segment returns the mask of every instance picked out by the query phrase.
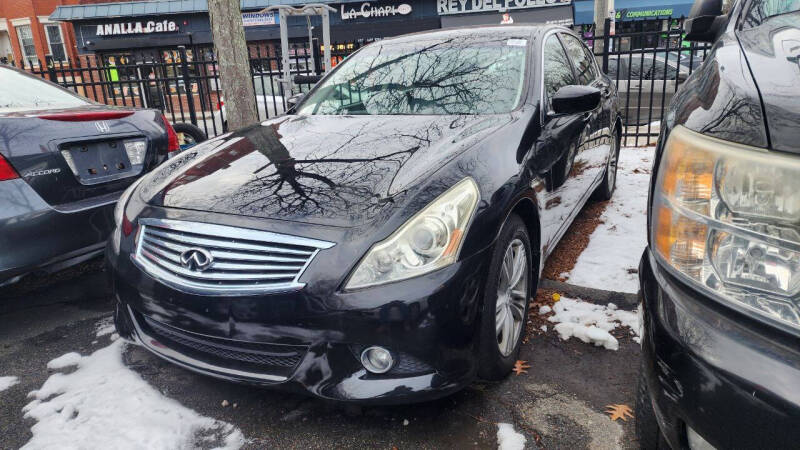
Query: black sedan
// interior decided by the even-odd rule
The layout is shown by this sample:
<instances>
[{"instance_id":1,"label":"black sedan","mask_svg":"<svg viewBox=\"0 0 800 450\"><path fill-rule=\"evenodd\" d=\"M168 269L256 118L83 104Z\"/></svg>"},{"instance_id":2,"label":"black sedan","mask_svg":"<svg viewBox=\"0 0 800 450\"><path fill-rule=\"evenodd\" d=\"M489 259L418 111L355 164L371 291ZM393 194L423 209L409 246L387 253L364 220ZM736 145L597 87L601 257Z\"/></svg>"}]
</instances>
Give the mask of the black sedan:
<instances>
[{"instance_id":1,"label":"black sedan","mask_svg":"<svg viewBox=\"0 0 800 450\"><path fill-rule=\"evenodd\" d=\"M107 239L114 227L113 208L120 194L140 176L167 159L168 152L178 150L177 136L159 111L125 109L96 104L52 83L11 67L0 65L0 286L10 283L31 272L49 273L102 254Z\"/></svg>"},{"instance_id":2,"label":"black sedan","mask_svg":"<svg viewBox=\"0 0 800 450\"><path fill-rule=\"evenodd\" d=\"M800 70L800 1L745 0L723 16L721 0L697 0L687 23L687 39L714 43L711 54L674 96L658 143L649 206L649 246L641 261L640 276L644 310L643 360L636 411L639 441L643 448L765 448L772 449L797 448L800 441L800 229Z\"/></svg>"},{"instance_id":3,"label":"black sedan","mask_svg":"<svg viewBox=\"0 0 800 450\"><path fill-rule=\"evenodd\" d=\"M329 74L287 114L192 147L146 177L123 196L117 220L118 231L108 250L117 302L116 324L121 336L137 339L155 354L194 371L231 380L280 386L334 400L405 402L437 397L459 390L477 376L496 380L508 375L518 355L529 299L536 289L543 262L589 197L609 199L614 191L621 128L613 85L600 73L589 51L572 32L560 27L508 26L432 32L384 40L360 49Z\"/></svg>"}]
</instances>

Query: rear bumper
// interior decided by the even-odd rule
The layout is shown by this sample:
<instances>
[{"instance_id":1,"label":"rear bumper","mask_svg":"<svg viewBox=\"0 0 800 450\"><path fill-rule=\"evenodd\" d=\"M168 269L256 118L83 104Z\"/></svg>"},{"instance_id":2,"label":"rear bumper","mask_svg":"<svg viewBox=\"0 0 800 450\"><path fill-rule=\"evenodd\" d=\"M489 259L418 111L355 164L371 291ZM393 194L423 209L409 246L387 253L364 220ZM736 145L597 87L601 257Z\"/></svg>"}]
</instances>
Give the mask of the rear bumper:
<instances>
[{"instance_id":1,"label":"rear bumper","mask_svg":"<svg viewBox=\"0 0 800 450\"><path fill-rule=\"evenodd\" d=\"M660 267L646 250L640 265L641 290L643 294L645 335L643 348L644 368L653 406L661 429L672 448L687 448L686 427L690 427L717 448L796 448L800 438L800 355L800 340L733 311L681 283Z\"/></svg>"},{"instance_id":2,"label":"rear bumper","mask_svg":"<svg viewBox=\"0 0 800 450\"><path fill-rule=\"evenodd\" d=\"M113 227L113 213L115 198L108 198L99 205L91 205L66 211L57 210L46 203L24 180L16 179L0 182L0 189L0 272L0 283L35 270L55 271L98 255L102 254L105 241Z\"/></svg>"}]
</instances>

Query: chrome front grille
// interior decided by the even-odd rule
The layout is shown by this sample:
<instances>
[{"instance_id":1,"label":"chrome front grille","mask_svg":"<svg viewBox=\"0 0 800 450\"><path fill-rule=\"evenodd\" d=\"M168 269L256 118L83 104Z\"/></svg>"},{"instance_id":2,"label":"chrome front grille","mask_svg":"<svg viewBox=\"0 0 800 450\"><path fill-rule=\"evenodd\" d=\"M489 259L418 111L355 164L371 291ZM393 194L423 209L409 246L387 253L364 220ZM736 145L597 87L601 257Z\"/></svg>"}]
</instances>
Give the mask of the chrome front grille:
<instances>
[{"instance_id":1,"label":"chrome front grille","mask_svg":"<svg viewBox=\"0 0 800 450\"><path fill-rule=\"evenodd\" d=\"M298 279L319 250L332 247L334 243L250 229L210 224L162 219L140 218L134 261L142 270L163 283L182 291L207 295L245 295L293 290L304 286Z\"/></svg>"}]
</instances>

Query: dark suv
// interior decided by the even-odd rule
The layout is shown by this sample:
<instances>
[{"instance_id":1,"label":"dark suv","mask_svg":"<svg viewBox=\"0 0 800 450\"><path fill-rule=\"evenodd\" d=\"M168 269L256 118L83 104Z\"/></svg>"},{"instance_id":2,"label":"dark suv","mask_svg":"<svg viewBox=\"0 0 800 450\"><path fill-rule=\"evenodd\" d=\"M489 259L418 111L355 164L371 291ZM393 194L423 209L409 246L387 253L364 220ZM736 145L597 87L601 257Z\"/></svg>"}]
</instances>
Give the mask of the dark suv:
<instances>
[{"instance_id":1,"label":"dark suv","mask_svg":"<svg viewBox=\"0 0 800 450\"><path fill-rule=\"evenodd\" d=\"M649 245L641 261L640 275L644 317L643 361L637 400L637 433L643 448L798 448L800 440L800 200L800 0L746 0L735 3L728 14L722 14L722 0L697 0L686 23L688 40L715 43L703 66L693 73L673 99L659 138L650 192L648 217Z\"/></svg>"}]
</instances>

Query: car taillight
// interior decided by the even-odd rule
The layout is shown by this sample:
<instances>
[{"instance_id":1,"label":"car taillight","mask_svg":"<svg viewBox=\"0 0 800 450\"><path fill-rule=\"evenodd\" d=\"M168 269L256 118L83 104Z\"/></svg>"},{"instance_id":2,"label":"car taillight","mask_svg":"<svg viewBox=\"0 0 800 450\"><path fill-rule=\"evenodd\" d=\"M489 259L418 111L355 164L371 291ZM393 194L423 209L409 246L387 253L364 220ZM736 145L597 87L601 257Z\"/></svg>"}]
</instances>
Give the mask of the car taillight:
<instances>
[{"instance_id":1,"label":"car taillight","mask_svg":"<svg viewBox=\"0 0 800 450\"><path fill-rule=\"evenodd\" d=\"M8 161L0 154L0 181L9 180L19 178L18 174Z\"/></svg>"},{"instance_id":2,"label":"car taillight","mask_svg":"<svg viewBox=\"0 0 800 450\"><path fill-rule=\"evenodd\" d=\"M38 118L48 120L73 122L88 121L97 121L102 120L117 119L130 116L135 112L131 111L80 111L78 112L71 112L35 115Z\"/></svg>"},{"instance_id":3,"label":"car taillight","mask_svg":"<svg viewBox=\"0 0 800 450\"><path fill-rule=\"evenodd\" d=\"M162 113L162 119L164 123L167 132L168 138L168 146L167 150L169 154L170 153L180 150L180 146L179 144L177 135L174 129L166 117Z\"/></svg>"}]
</instances>

